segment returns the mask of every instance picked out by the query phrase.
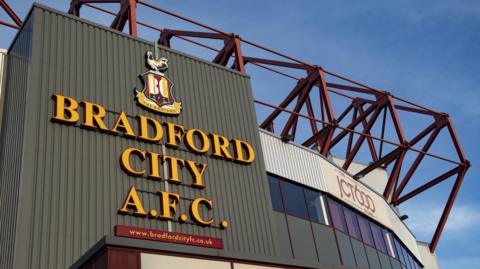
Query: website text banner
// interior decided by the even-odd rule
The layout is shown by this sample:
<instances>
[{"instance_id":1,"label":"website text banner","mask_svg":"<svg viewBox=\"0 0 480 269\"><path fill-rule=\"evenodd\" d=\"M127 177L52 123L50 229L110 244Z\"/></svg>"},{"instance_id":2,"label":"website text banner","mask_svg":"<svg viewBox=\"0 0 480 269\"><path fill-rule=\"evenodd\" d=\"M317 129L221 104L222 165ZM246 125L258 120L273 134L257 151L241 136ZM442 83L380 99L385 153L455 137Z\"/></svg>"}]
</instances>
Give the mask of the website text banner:
<instances>
[{"instance_id":1,"label":"website text banner","mask_svg":"<svg viewBox=\"0 0 480 269\"><path fill-rule=\"evenodd\" d=\"M186 234L169 232L153 229L149 229L129 226L119 225L115 225L115 236L125 237L148 240L181 244L203 247L219 249L223 249L223 243L222 239L209 237Z\"/></svg>"}]
</instances>

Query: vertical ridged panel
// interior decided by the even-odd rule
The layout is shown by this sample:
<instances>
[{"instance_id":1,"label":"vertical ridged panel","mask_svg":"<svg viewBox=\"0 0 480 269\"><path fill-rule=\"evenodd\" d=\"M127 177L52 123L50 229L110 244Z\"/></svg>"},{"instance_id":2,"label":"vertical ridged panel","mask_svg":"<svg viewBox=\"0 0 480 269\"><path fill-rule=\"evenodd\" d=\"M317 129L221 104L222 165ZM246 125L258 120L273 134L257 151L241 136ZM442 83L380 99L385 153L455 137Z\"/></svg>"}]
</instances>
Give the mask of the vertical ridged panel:
<instances>
[{"instance_id":1,"label":"vertical ridged panel","mask_svg":"<svg viewBox=\"0 0 480 269\"><path fill-rule=\"evenodd\" d=\"M215 227L225 218L231 225L227 230L190 224L172 223L172 231L222 238L226 247L217 255L243 257L276 255L278 247L272 231L272 212L249 78L243 75L167 49L160 49L160 55L168 58L170 67L166 74L175 84L173 92L177 100L182 101L183 111L178 117L162 116L143 109L135 104L133 89L143 87L138 75L146 71L144 56L147 50L154 50L151 44L38 6L34 11L34 30L31 83L27 95L26 153L23 162L24 176L21 180L24 186L20 204L24 213L22 230L17 230L21 243L16 249L24 259L18 259L18 268L67 268L103 236L113 234L113 227L117 224L167 230L167 222L153 219L119 215L117 211L122 204L129 187L133 185L138 189L146 210L158 209L159 198L155 191L168 189L183 196L179 206L179 213L188 213L189 198L206 197L214 201ZM184 146L175 150L167 149L165 154L208 164L205 180L207 188L200 190L190 188L191 175L182 170L181 175L185 182L178 186L148 179L131 177L121 170L119 160L121 154L128 146L162 154L162 145L155 145L72 126L61 125L50 121L53 114L53 102L50 97L54 92L82 100L86 100L100 104L110 111L123 111L130 116L133 129L138 130L133 116L140 114L149 116L163 122L176 122L188 128L198 128L208 133L217 133L230 138L239 138L252 144L258 158L252 165L243 165L189 152ZM106 122L109 127L113 126L115 115L110 113Z\"/></svg>"},{"instance_id":2,"label":"vertical ridged panel","mask_svg":"<svg viewBox=\"0 0 480 269\"><path fill-rule=\"evenodd\" d=\"M3 111L3 103L5 92L4 94L5 84L5 80L7 60L7 51L3 49L0 49L0 133L1 131L1 126Z\"/></svg>"},{"instance_id":3,"label":"vertical ridged panel","mask_svg":"<svg viewBox=\"0 0 480 269\"><path fill-rule=\"evenodd\" d=\"M261 129L260 136L263 150L266 169L269 172L294 181L299 183L322 191L326 191L326 186L322 172L321 161L322 157L319 155L298 145L281 141L281 139Z\"/></svg>"},{"instance_id":4,"label":"vertical ridged panel","mask_svg":"<svg viewBox=\"0 0 480 269\"><path fill-rule=\"evenodd\" d=\"M4 90L4 78L6 69L5 68L7 60L7 53L5 50L1 49L0 50L0 91L2 91ZM1 92L0 93L1 95Z\"/></svg>"},{"instance_id":5,"label":"vertical ridged panel","mask_svg":"<svg viewBox=\"0 0 480 269\"><path fill-rule=\"evenodd\" d=\"M8 269L13 268L15 237L15 233L18 210L19 193L21 183L20 180L22 170L23 140L25 119L26 91L28 83L28 76L30 64L32 37L32 17L25 22L22 31L17 35L9 52L8 61L8 65L5 80L5 86L3 115L0 142L0 251L0 268ZM6 55L2 53L2 58Z\"/></svg>"}]
</instances>

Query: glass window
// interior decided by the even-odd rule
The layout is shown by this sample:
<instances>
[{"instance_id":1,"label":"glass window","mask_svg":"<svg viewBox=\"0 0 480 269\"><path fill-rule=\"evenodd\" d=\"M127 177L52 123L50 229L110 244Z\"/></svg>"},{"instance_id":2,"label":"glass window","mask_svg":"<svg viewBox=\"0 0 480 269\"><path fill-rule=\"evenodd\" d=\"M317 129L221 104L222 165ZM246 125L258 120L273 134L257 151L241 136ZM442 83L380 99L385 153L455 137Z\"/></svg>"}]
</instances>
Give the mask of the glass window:
<instances>
[{"instance_id":1,"label":"glass window","mask_svg":"<svg viewBox=\"0 0 480 269\"><path fill-rule=\"evenodd\" d=\"M361 234L357 218L355 213L352 211L344 207L344 212L348 230L349 234L353 237L359 240L362 240Z\"/></svg>"},{"instance_id":2,"label":"glass window","mask_svg":"<svg viewBox=\"0 0 480 269\"><path fill-rule=\"evenodd\" d=\"M320 193L318 192L307 189L305 189L305 193L306 197L308 211L310 216L310 219L315 222L326 224L327 222L325 218L323 200Z\"/></svg>"},{"instance_id":3,"label":"glass window","mask_svg":"<svg viewBox=\"0 0 480 269\"><path fill-rule=\"evenodd\" d=\"M414 269L414 262L412 257L409 253L408 255L407 253L410 264L410 268Z\"/></svg>"},{"instance_id":4,"label":"glass window","mask_svg":"<svg viewBox=\"0 0 480 269\"><path fill-rule=\"evenodd\" d=\"M328 199L329 209L330 209L331 219L333 223L333 226L339 230L345 233L347 233L347 229L345 219L343 212L342 206L338 203L332 200L333 199Z\"/></svg>"},{"instance_id":5,"label":"glass window","mask_svg":"<svg viewBox=\"0 0 480 269\"><path fill-rule=\"evenodd\" d=\"M373 247L374 247L374 243L372 233L370 227L369 221L364 218L360 216L357 216L358 221L362 237L364 243Z\"/></svg>"},{"instance_id":6,"label":"glass window","mask_svg":"<svg viewBox=\"0 0 480 269\"><path fill-rule=\"evenodd\" d=\"M303 189L302 187L286 181L281 180L280 182L282 194L283 194L285 208L285 212L288 214L306 219L308 219L308 215L305 201Z\"/></svg>"},{"instance_id":7,"label":"glass window","mask_svg":"<svg viewBox=\"0 0 480 269\"><path fill-rule=\"evenodd\" d=\"M384 238L387 246L388 253L391 257L396 258L398 258L398 256L396 252L394 245L393 247L392 235L390 232L384 229L382 229Z\"/></svg>"},{"instance_id":8,"label":"glass window","mask_svg":"<svg viewBox=\"0 0 480 269\"><path fill-rule=\"evenodd\" d=\"M402 253L404 257L406 267L409 268L411 268L410 264L409 257L408 253L402 245L401 247Z\"/></svg>"},{"instance_id":9,"label":"glass window","mask_svg":"<svg viewBox=\"0 0 480 269\"><path fill-rule=\"evenodd\" d=\"M371 227L374 240L376 248L382 252L385 253L387 253L386 247L382 232L379 226L374 223L371 223Z\"/></svg>"},{"instance_id":10,"label":"glass window","mask_svg":"<svg viewBox=\"0 0 480 269\"><path fill-rule=\"evenodd\" d=\"M268 177L270 192L273 208L275 210L283 212L282 198L281 197L279 181L276 177L269 175Z\"/></svg>"},{"instance_id":11,"label":"glass window","mask_svg":"<svg viewBox=\"0 0 480 269\"><path fill-rule=\"evenodd\" d=\"M405 261L404 256L402 252L401 246L399 242L396 238L393 238L395 247L398 254L398 257L401 263L405 265L406 264Z\"/></svg>"}]
</instances>

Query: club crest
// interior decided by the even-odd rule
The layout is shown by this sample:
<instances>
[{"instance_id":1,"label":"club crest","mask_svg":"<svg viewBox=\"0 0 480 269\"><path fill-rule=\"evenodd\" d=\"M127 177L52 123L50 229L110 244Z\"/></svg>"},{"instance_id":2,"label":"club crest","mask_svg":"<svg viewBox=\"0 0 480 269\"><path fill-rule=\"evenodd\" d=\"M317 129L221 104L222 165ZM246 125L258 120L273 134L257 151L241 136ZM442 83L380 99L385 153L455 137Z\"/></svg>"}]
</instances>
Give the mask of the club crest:
<instances>
[{"instance_id":1,"label":"club crest","mask_svg":"<svg viewBox=\"0 0 480 269\"><path fill-rule=\"evenodd\" d=\"M146 65L151 69L141 75L144 85L142 90L135 89L136 97L138 104L148 109L165 114L176 115L180 114L181 110L181 102L176 102L171 90L175 84L162 73L168 69L168 61L165 57L161 57L158 59L154 59L153 52L149 51L146 54Z\"/></svg>"}]
</instances>

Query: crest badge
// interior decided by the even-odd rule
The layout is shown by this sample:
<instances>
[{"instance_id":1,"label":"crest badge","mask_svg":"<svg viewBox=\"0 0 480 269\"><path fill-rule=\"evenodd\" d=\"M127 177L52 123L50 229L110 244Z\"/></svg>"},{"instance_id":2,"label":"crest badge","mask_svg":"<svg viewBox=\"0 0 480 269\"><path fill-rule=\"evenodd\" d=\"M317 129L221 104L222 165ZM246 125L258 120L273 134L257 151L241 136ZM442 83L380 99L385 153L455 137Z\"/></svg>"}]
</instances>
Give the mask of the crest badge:
<instances>
[{"instance_id":1,"label":"crest badge","mask_svg":"<svg viewBox=\"0 0 480 269\"><path fill-rule=\"evenodd\" d=\"M176 115L180 114L181 110L181 103L175 101L172 91L174 84L166 77L164 73L168 68L168 61L165 57L161 57L158 59L154 59L153 52L149 51L146 54L146 65L151 69L141 75L144 85L142 90L135 89L136 98L138 103L139 104L148 109L165 114Z\"/></svg>"}]
</instances>

